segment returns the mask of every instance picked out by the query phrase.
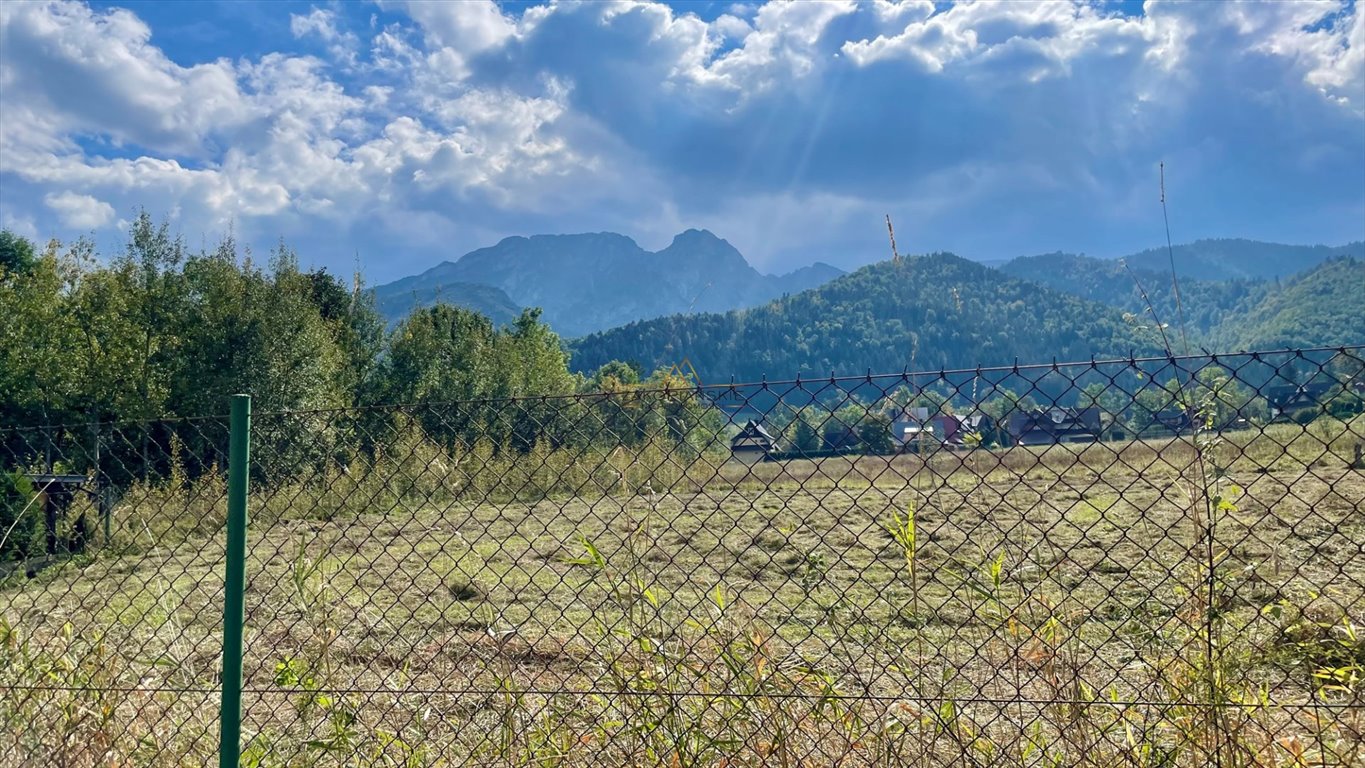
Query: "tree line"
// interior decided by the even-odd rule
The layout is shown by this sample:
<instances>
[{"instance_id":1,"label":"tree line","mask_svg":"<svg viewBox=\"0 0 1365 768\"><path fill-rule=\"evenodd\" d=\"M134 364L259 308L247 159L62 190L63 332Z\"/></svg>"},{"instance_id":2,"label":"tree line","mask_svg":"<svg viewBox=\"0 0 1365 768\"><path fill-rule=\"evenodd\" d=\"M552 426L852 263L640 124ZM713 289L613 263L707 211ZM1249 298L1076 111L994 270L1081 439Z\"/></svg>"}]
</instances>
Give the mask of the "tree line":
<instances>
[{"instance_id":1,"label":"tree line","mask_svg":"<svg viewBox=\"0 0 1365 768\"><path fill-rule=\"evenodd\" d=\"M375 450L400 424L421 429L421 438L447 446L487 443L494 451L531 451L539 442L554 448L579 444L610 426L616 443L662 438L695 445L707 411L682 396L631 395L672 385L681 394L686 382L661 370L648 374L614 361L591 374L572 373L562 340L530 309L502 328L476 312L443 304L415 311L389 331L364 286L321 269L304 269L295 252L282 242L261 259L228 236L209 248L193 249L145 212L133 220L121 251L104 259L89 240L38 246L11 232L0 232L0 427L0 470L50 466L53 440L67 447L57 452L70 469L84 471L96 452L77 426L95 422L120 425L122 440L104 439L102 472L127 482L164 473L173 440L194 472L209 470L224 442L221 420L174 422L180 418L224 414L231 393L250 393L265 436L273 423L281 432L274 440L259 440L258 456L274 449L276 464L336 459L322 455ZM556 402L552 398L606 390L615 397Z\"/></svg>"}]
</instances>

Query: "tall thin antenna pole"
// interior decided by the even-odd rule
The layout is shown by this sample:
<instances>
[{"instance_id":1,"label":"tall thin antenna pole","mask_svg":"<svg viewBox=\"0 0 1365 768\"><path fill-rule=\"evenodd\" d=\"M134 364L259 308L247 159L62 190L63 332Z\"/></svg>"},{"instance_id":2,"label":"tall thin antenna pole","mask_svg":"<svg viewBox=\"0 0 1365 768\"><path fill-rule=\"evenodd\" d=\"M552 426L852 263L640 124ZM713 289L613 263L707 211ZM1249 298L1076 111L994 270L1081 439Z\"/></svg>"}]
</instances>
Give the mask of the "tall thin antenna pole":
<instances>
[{"instance_id":1,"label":"tall thin antenna pole","mask_svg":"<svg viewBox=\"0 0 1365 768\"><path fill-rule=\"evenodd\" d=\"M355 261L353 273L353 287L351 299L351 311L354 312L361 293L362 280L361 273L360 259L357 248L355 255Z\"/></svg>"},{"instance_id":2,"label":"tall thin antenna pole","mask_svg":"<svg viewBox=\"0 0 1365 768\"><path fill-rule=\"evenodd\" d=\"M1160 200L1162 208L1168 252L1168 258L1171 270L1172 284L1179 319L1181 336L1185 354L1189 355L1190 351L1186 328L1186 321L1183 309L1183 305L1176 272L1167 209L1164 182L1164 160L1159 163L1160 181Z\"/></svg>"},{"instance_id":3,"label":"tall thin antenna pole","mask_svg":"<svg viewBox=\"0 0 1365 768\"><path fill-rule=\"evenodd\" d=\"M893 255L892 264L901 264L901 258L898 252L894 235L894 231L889 213L888 215L887 213L886 220L891 247Z\"/></svg>"}]
</instances>

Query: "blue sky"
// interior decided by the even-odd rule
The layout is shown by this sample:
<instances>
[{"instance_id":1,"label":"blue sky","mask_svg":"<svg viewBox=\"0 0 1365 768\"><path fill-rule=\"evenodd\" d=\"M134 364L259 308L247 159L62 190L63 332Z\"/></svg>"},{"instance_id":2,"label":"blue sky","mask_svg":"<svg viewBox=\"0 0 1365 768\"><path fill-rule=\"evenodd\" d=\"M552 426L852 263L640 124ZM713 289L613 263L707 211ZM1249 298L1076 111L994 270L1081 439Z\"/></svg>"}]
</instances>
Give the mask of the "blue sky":
<instances>
[{"instance_id":1,"label":"blue sky","mask_svg":"<svg viewBox=\"0 0 1365 768\"><path fill-rule=\"evenodd\" d=\"M1365 238L1365 16L1354 2L928 2L671 3L633 2L208 2L0 3L0 224L39 239L87 234L112 251L140 205L171 220L193 245L231 233L260 252L283 237L308 262L348 273L358 258L371 282L391 280L509 235L612 230L657 249L687 227L705 227L728 239L764 271L784 271L819 259L850 268L887 256L883 217L892 214L902 251L950 250L970 258L996 259L1055 250L1119 256L1163 240L1156 165L1166 162L1172 232L1176 240L1234 236L1300 243L1336 243Z\"/></svg>"}]
</instances>

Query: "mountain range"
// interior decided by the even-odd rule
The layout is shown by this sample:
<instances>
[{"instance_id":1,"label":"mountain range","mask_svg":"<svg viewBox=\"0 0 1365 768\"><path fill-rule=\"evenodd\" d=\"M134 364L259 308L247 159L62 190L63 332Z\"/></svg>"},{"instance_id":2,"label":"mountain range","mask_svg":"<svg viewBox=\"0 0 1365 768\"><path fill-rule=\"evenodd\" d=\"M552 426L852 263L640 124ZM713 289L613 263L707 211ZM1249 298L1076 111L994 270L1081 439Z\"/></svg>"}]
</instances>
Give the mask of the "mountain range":
<instances>
[{"instance_id":1,"label":"mountain range","mask_svg":"<svg viewBox=\"0 0 1365 768\"><path fill-rule=\"evenodd\" d=\"M476 309L500 323L523 307L541 307L542 317L563 337L576 337L643 319L690 312L715 312L758 305L775 298L819 286L844 273L822 262L782 275L765 275L754 269L730 243L705 230L690 229L674 237L669 246L657 252L646 251L630 238L616 233L602 233L509 237L492 246L475 250L454 261L446 261L422 273L375 288L376 306L390 323L407 315L412 309L439 300Z\"/></svg>"},{"instance_id":2,"label":"mountain range","mask_svg":"<svg viewBox=\"0 0 1365 768\"><path fill-rule=\"evenodd\" d=\"M572 341L572 365L587 372L611 360L624 360L648 371L687 359L705 380L858 372L938 369L1007 364L1016 359L1033 362L1162 352L1165 345L1157 324L1166 325L1171 346L1231 351L1354 344L1365 341L1365 313L1359 309L1365 290L1365 260L1339 255L1283 280L1180 280L1180 296L1186 322L1181 325L1168 273L1120 270L1126 285L1116 276L1112 262L1054 253L995 269L947 253L869 265L820 287L757 307L720 314L681 315L634 323ZM1145 285L1157 317L1133 286L1134 276Z\"/></svg>"},{"instance_id":3,"label":"mountain range","mask_svg":"<svg viewBox=\"0 0 1365 768\"><path fill-rule=\"evenodd\" d=\"M1357 308L1365 294L1365 242L1336 246L1293 246L1238 239L1206 240L1109 260L1058 252L982 264L942 253L868 265L848 275L822 262L781 276L760 274L730 243L704 230L687 230L663 250L649 253L628 237L610 233L509 238L422 273L375 289L377 307L391 323L435 301L464 305L506 325L525 307L542 307L544 319L567 341L574 369L587 372L613 360L627 361L646 371L688 360L707 380L874 370L927 369L1160 351L1160 323L1183 343L1220 351L1365 342L1365 314Z\"/></svg>"},{"instance_id":4,"label":"mountain range","mask_svg":"<svg viewBox=\"0 0 1365 768\"><path fill-rule=\"evenodd\" d=\"M1196 280L1275 279L1299 273L1338 256L1361 256L1365 251L1365 242L1358 241L1335 247L1322 245L1302 246L1230 238L1198 240L1188 244L1176 245L1168 252L1166 248L1152 248L1125 257L1121 260L1134 269L1169 274L1173 256L1180 280L1192 279Z\"/></svg>"}]
</instances>

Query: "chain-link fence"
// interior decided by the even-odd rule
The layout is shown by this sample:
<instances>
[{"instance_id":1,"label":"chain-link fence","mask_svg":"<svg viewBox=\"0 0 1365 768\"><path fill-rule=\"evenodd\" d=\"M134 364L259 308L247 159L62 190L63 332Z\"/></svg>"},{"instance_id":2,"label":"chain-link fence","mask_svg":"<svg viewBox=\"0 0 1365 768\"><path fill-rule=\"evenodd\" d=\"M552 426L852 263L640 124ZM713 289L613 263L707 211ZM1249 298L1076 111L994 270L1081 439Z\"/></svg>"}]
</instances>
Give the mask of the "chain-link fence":
<instances>
[{"instance_id":1,"label":"chain-link fence","mask_svg":"<svg viewBox=\"0 0 1365 768\"><path fill-rule=\"evenodd\" d=\"M607 380L605 393L256 415L252 426L243 695L243 766L741 766L890 765L1317 766L1361 764L1365 654L1365 364L1358 348L1092 362L656 389ZM219 749L228 426L225 418L0 429L0 764L22 766L195 766L215 763Z\"/></svg>"}]
</instances>

